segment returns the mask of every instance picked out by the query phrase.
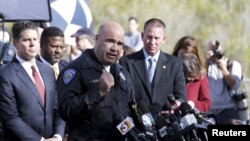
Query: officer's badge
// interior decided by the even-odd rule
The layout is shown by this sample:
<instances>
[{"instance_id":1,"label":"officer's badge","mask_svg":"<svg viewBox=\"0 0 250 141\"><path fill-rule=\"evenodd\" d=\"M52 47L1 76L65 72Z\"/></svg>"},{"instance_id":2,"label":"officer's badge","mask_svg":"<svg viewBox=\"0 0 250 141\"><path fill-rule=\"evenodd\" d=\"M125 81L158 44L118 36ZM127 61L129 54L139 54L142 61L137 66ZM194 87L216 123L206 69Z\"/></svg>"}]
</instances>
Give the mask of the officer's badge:
<instances>
[{"instance_id":1,"label":"officer's badge","mask_svg":"<svg viewBox=\"0 0 250 141\"><path fill-rule=\"evenodd\" d=\"M76 71L73 69L69 69L65 71L63 77L64 84L66 85L74 78Z\"/></svg>"}]
</instances>

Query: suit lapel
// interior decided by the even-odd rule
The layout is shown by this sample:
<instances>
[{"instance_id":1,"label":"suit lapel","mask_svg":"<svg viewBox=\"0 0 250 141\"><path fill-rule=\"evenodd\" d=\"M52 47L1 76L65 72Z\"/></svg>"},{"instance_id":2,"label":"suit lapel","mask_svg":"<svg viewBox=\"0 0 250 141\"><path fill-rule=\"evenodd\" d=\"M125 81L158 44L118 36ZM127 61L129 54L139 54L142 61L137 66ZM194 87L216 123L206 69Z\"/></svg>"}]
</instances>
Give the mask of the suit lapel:
<instances>
[{"instance_id":1,"label":"suit lapel","mask_svg":"<svg viewBox=\"0 0 250 141\"><path fill-rule=\"evenodd\" d=\"M16 62L12 64L14 64L14 67L17 72L17 76L21 81L21 82L25 84L30 91L31 94L38 100L39 104L43 107L42 101L39 94L38 90L37 90L35 85L31 78L30 77L25 70L17 60L15 58L14 62Z\"/></svg>"},{"instance_id":2,"label":"suit lapel","mask_svg":"<svg viewBox=\"0 0 250 141\"><path fill-rule=\"evenodd\" d=\"M158 89L157 88L157 84L160 83L162 82L158 82L162 79L162 75L166 75L166 73L167 75L166 70L169 69L166 64L167 60L166 56L161 52L160 51L160 55L158 60L155 74L154 79L154 84L155 88L154 90Z\"/></svg>"},{"instance_id":3,"label":"suit lapel","mask_svg":"<svg viewBox=\"0 0 250 141\"><path fill-rule=\"evenodd\" d=\"M139 55L141 56L141 59L136 59L134 63L133 64L134 67L138 75L142 81L143 83L146 87L150 95L151 91L151 87L148 79L146 68L145 59L143 52L143 50L141 50Z\"/></svg>"}]
</instances>

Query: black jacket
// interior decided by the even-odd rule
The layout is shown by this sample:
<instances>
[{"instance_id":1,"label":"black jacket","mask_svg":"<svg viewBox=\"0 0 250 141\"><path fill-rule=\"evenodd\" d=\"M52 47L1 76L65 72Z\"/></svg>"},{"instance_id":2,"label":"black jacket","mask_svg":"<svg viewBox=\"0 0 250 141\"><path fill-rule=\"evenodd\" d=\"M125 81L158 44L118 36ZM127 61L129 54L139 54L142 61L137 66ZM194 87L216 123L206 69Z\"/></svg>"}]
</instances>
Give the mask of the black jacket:
<instances>
[{"instance_id":1,"label":"black jacket","mask_svg":"<svg viewBox=\"0 0 250 141\"><path fill-rule=\"evenodd\" d=\"M122 67L118 64L111 65L110 71L114 77L115 81L115 86L111 88L110 92L103 97L100 96L99 79L102 73L103 68L96 58L94 54L93 50L86 50L81 56L72 62L63 70L61 72L58 79L59 109L59 112L62 118L69 123L69 139L72 141L110 141L114 140L121 141L125 138L117 131L116 126L119 121L115 121L114 116L121 114L125 117L129 115L129 111L128 104L130 101L134 101L133 89L131 80L127 71Z\"/></svg>"}]
</instances>

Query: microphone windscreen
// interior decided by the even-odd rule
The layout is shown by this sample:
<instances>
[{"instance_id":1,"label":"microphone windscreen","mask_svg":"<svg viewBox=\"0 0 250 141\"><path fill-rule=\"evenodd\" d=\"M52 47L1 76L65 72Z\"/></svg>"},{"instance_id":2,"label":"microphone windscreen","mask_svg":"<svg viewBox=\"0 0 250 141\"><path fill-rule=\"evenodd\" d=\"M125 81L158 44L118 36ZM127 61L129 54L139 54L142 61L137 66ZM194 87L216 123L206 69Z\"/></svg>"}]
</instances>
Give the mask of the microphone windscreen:
<instances>
[{"instance_id":1,"label":"microphone windscreen","mask_svg":"<svg viewBox=\"0 0 250 141\"><path fill-rule=\"evenodd\" d=\"M114 114L113 118L116 125L123 121L125 118L123 115L119 114Z\"/></svg>"},{"instance_id":2,"label":"microphone windscreen","mask_svg":"<svg viewBox=\"0 0 250 141\"><path fill-rule=\"evenodd\" d=\"M185 114L189 113L192 108L187 102L183 102L183 104L182 102L179 108L180 112L181 110L182 115L187 115Z\"/></svg>"},{"instance_id":3,"label":"microphone windscreen","mask_svg":"<svg viewBox=\"0 0 250 141\"><path fill-rule=\"evenodd\" d=\"M150 113L154 115L159 115L157 114L161 113L162 109L160 104L158 103L152 103L152 105L150 107Z\"/></svg>"},{"instance_id":4,"label":"microphone windscreen","mask_svg":"<svg viewBox=\"0 0 250 141\"><path fill-rule=\"evenodd\" d=\"M169 117L170 122L174 122L177 121L177 117L173 114L170 114Z\"/></svg>"},{"instance_id":5,"label":"microphone windscreen","mask_svg":"<svg viewBox=\"0 0 250 141\"><path fill-rule=\"evenodd\" d=\"M164 116L161 115L159 116L155 119L156 127L156 129L158 134L161 138L165 137L168 133L167 132L167 128L168 124L165 119Z\"/></svg>"},{"instance_id":6,"label":"microphone windscreen","mask_svg":"<svg viewBox=\"0 0 250 141\"><path fill-rule=\"evenodd\" d=\"M113 63L110 67L110 73L111 73L113 77L115 82L115 86L118 86L120 84L118 83L120 79L120 74L119 76L120 72L119 67L118 65L114 63L114 65Z\"/></svg>"},{"instance_id":7,"label":"microphone windscreen","mask_svg":"<svg viewBox=\"0 0 250 141\"><path fill-rule=\"evenodd\" d=\"M141 101L138 102L138 107L142 113L142 114L149 113L150 112L148 106L145 102Z\"/></svg>"},{"instance_id":8,"label":"microphone windscreen","mask_svg":"<svg viewBox=\"0 0 250 141\"><path fill-rule=\"evenodd\" d=\"M148 107L146 103L142 101L138 102L138 108L142 111L142 115L141 117L143 125L147 128L150 128L155 126L154 119L151 113L150 112Z\"/></svg>"},{"instance_id":9,"label":"microphone windscreen","mask_svg":"<svg viewBox=\"0 0 250 141\"><path fill-rule=\"evenodd\" d=\"M160 115L161 116L158 116L155 120L156 129L159 129L163 127L168 125L168 124L164 116Z\"/></svg>"},{"instance_id":10,"label":"microphone windscreen","mask_svg":"<svg viewBox=\"0 0 250 141\"><path fill-rule=\"evenodd\" d=\"M170 103L176 102L175 101L175 96L172 94L168 94L167 98Z\"/></svg>"},{"instance_id":11,"label":"microphone windscreen","mask_svg":"<svg viewBox=\"0 0 250 141\"><path fill-rule=\"evenodd\" d=\"M172 110L171 105L168 101L166 102L165 102L162 109L163 111L168 110Z\"/></svg>"}]
</instances>

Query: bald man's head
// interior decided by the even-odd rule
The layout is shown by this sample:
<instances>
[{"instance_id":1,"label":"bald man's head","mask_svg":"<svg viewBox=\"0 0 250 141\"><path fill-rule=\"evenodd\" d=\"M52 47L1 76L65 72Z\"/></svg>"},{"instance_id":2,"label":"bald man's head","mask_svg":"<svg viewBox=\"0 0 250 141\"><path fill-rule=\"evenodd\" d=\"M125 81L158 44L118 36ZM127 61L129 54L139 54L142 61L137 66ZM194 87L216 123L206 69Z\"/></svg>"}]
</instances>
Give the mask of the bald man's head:
<instances>
[{"instance_id":1,"label":"bald man's head","mask_svg":"<svg viewBox=\"0 0 250 141\"><path fill-rule=\"evenodd\" d=\"M94 52L97 57L98 60L104 65L110 65L118 60L120 55L119 55L123 46L125 33L124 30L121 25L113 21L110 21L103 23L99 28L98 32L96 36L96 44L94 48Z\"/></svg>"},{"instance_id":2,"label":"bald man's head","mask_svg":"<svg viewBox=\"0 0 250 141\"><path fill-rule=\"evenodd\" d=\"M104 23L99 27L98 34L101 34L109 32L112 30L117 30L123 32L125 34L124 30L121 25L113 21L108 21Z\"/></svg>"}]
</instances>

